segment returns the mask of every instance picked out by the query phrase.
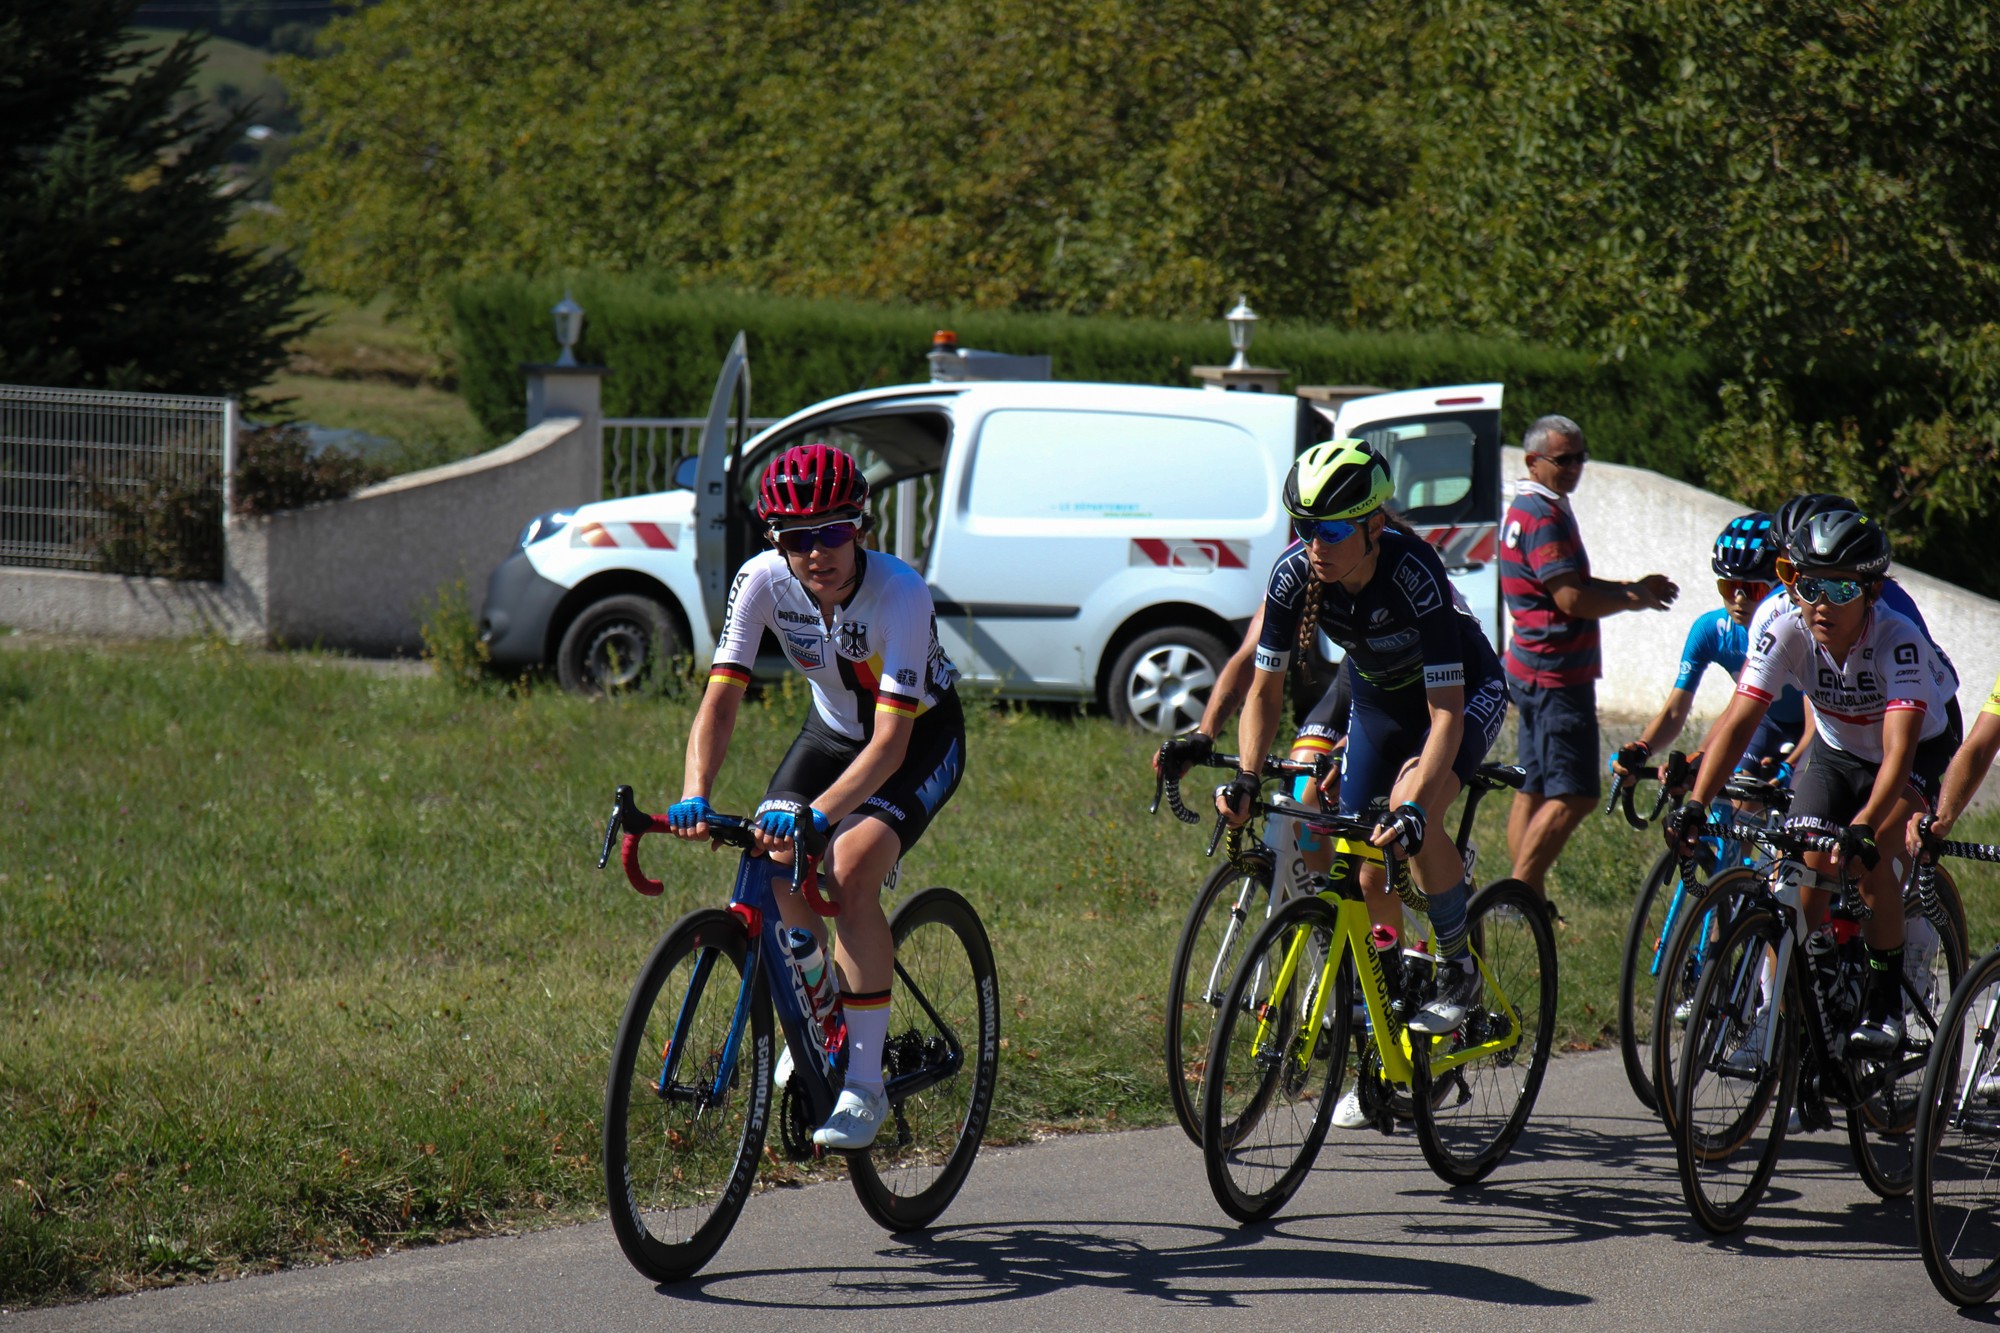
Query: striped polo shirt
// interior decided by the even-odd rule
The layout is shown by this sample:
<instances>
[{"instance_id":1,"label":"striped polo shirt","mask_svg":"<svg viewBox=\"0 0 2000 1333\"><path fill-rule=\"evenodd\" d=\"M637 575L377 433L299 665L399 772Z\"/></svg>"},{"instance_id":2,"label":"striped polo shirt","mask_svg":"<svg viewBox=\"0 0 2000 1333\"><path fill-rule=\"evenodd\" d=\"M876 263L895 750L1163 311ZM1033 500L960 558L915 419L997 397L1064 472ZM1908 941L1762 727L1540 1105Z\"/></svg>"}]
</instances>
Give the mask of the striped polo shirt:
<instances>
[{"instance_id":1,"label":"striped polo shirt","mask_svg":"<svg viewBox=\"0 0 2000 1333\"><path fill-rule=\"evenodd\" d=\"M1597 619L1566 616L1557 606L1546 584L1549 578L1569 574L1588 580L1590 563L1567 499L1534 481L1517 482L1516 496L1504 517L1498 562L1501 588L1512 626L1504 662L1511 679L1536 688L1558 688L1593 681L1601 675L1600 633Z\"/></svg>"}]
</instances>

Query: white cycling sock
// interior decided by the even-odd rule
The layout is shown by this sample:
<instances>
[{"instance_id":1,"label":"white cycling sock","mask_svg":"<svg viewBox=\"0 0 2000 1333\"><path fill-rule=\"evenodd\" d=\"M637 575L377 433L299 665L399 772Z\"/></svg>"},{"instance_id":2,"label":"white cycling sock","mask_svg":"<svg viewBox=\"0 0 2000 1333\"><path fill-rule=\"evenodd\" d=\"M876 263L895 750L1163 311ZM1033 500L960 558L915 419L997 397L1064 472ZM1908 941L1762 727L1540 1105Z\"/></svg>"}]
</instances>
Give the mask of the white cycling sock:
<instances>
[{"instance_id":1,"label":"white cycling sock","mask_svg":"<svg viewBox=\"0 0 2000 1333\"><path fill-rule=\"evenodd\" d=\"M890 992L886 990L872 993L849 993L842 998L847 1029L847 1060L846 1085L880 1094L884 1087L882 1070L883 1050L890 1024Z\"/></svg>"}]
</instances>

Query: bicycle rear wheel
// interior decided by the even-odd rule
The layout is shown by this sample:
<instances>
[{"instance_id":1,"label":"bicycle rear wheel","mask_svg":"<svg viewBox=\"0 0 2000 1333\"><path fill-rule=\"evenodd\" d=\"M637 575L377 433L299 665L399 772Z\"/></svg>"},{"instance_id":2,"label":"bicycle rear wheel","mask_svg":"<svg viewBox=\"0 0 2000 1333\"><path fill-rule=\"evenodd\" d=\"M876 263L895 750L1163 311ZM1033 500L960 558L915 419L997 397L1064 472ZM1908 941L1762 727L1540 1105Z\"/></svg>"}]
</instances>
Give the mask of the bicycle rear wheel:
<instances>
[{"instance_id":1,"label":"bicycle rear wheel","mask_svg":"<svg viewBox=\"0 0 2000 1333\"><path fill-rule=\"evenodd\" d=\"M1283 1206L1303 1181L1327 1133L1346 1060L1350 1019L1344 967L1326 967L1329 952L1344 948L1336 908L1316 897L1283 905L1251 940L1219 1009L1203 1093L1202 1152L1211 1189L1223 1210L1243 1223L1262 1221ZM1310 1022L1322 987L1330 986L1320 1025Z\"/></svg>"},{"instance_id":2,"label":"bicycle rear wheel","mask_svg":"<svg viewBox=\"0 0 2000 1333\"><path fill-rule=\"evenodd\" d=\"M1849 1061L1849 1074L1856 1087L1867 1095L1860 1105L1847 1111L1849 1144L1862 1180L1879 1198L1895 1198L1911 1192L1914 1174L1914 1130L1923 1074L1944 1007L1963 973L1965 948L1948 911L1939 929L1912 903L1907 910L1904 961L1906 1037L1895 1059L1886 1061Z\"/></svg>"},{"instance_id":3,"label":"bicycle rear wheel","mask_svg":"<svg viewBox=\"0 0 2000 1333\"><path fill-rule=\"evenodd\" d=\"M1663 851L1643 880L1626 933L1620 971L1618 1023L1621 1053L1628 1081L1635 1095L1647 1109L1658 1109L1648 1065L1656 991L1655 958L1664 954L1663 936L1671 924L1667 915L1677 896L1678 866L1671 853ZM1690 900L1681 894L1683 911Z\"/></svg>"},{"instance_id":4,"label":"bicycle rear wheel","mask_svg":"<svg viewBox=\"0 0 2000 1333\"><path fill-rule=\"evenodd\" d=\"M1412 1099L1417 1136L1427 1162L1442 1179L1454 1184L1470 1184L1490 1173L1511 1150L1532 1111L1550 1057L1557 998L1557 958L1547 914L1531 888L1519 880L1500 880L1479 891L1469 908L1468 923L1484 981L1483 997L1454 1034L1429 1038L1411 1033ZM1459 1051L1494 1047L1446 1070L1439 1063Z\"/></svg>"},{"instance_id":5,"label":"bicycle rear wheel","mask_svg":"<svg viewBox=\"0 0 2000 1333\"><path fill-rule=\"evenodd\" d=\"M1684 1038L1674 1142L1683 1195L1698 1223L1713 1234L1726 1234L1739 1229L1760 1200L1773 1172L1797 1085L1799 1027L1796 976L1780 987L1768 969L1786 929L1770 912L1749 912L1731 924L1709 957L1697 990ZM1767 1028L1773 1029L1769 1058L1761 1054Z\"/></svg>"},{"instance_id":6,"label":"bicycle rear wheel","mask_svg":"<svg viewBox=\"0 0 2000 1333\"><path fill-rule=\"evenodd\" d=\"M1920 1251L1933 1284L1945 1298L1963 1307L1988 1302L2000 1288L2000 949L1978 960L1955 990L1941 1018L1938 1035L1924 1072L1915 1127L1914 1199Z\"/></svg>"},{"instance_id":7,"label":"bicycle rear wheel","mask_svg":"<svg viewBox=\"0 0 2000 1333\"><path fill-rule=\"evenodd\" d=\"M656 1282L676 1282L697 1272L721 1246L750 1192L769 1118L773 1053L771 1010L761 982L749 999L747 1028L737 1026L751 944L739 921L724 911L709 909L690 914L668 931L639 973L616 1037L604 1108L604 1165L612 1228L632 1266Z\"/></svg>"},{"instance_id":8,"label":"bicycle rear wheel","mask_svg":"<svg viewBox=\"0 0 2000 1333\"><path fill-rule=\"evenodd\" d=\"M1243 856L1215 868L1200 886L1183 926L1171 967L1165 1013L1164 1051L1168 1086L1175 1115L1188 1137L1199 1147L1201 1139L1201 1088L1217 1012L1245 946L1263 921L1271 890L1272 865L1267 856Z\"/></svg>"},{"instance_id":9,"label":"bicycle rear wheel","mask_svg":"<svg viewBox=\"0 0 2000 1333\"><path fill-rule=\"evenodd\" d=\"M890 921L897 954L891 1000L892 1025L884 1049L884 1072L891 1113L872 1148L849 1156L850 1173L859 1201L874 1220L893 1233L927 1226L950 1204L965 1180L983 1138L995 1083L999 1046L999 1012L996 975L990 943L977 914L962 896L947 888L929 888L907 900Z\"/></svg>"},{"instance_id":10,"label":"bicycle rear wheel","mask_svg":"<svg viewBox=\"0 0 2000 1333\"><path fill-rule=\"evenodd\" d=\"M1656 984L1650 1044L1650 1076L1655 1098L1654 1108L1671 1135L1677 1125L1679 1066L1686 1021L1706 960L1730 923L1747 907L1746 895L1761 883L1754 871L1739 867L1723 872L1709 882L1700 896L1685 897L1662 956Z\"/></svg>"}]
</instances>

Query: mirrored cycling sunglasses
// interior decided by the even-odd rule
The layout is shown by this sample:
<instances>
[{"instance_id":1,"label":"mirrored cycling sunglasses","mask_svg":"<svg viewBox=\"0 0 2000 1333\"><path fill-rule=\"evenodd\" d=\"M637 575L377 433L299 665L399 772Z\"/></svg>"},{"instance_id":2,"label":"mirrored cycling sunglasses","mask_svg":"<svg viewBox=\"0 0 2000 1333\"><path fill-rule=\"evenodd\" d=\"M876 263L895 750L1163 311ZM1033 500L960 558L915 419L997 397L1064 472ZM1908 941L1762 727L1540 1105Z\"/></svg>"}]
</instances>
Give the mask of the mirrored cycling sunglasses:
<instances>
[{"instance_id":1,"label":"mirrored cycling sunglasses","mask_svg":"<svg viewBox=\"0 0 2000 1333\"><path fill-rule=\"evenodd\" d=\"M1754 602L1762 601L1771 589L1772 584L1759 580L1717 579L1717 586L1721 595L1725 601L1732 600L1740 595L1746 595Z\"/></svg>"},{"instance_id":2,"label":"mirrored cycling sunglasses","mask_svg":"<svg viewBox=\"0 0 2000 1333\"><path fill-rule=\"evenodd\" d=\"M1863 581L1852 579L1829 579L1801 574L1789 558L1779 557L1776 562L1776 572L1793 594L1803 603L1810 604L1822 601L1834 606L1845 605L1860 597L1865 590Z\"/></svg>"},{"instance_id":3,"label":"mirrored cycling sunglasses","mask_svg":"<svg viewBox=\"0 0 2000 1333\"><path fill-rule=\"evenodd\" d=\"M787 529L773 532L773 538L779 549L790 554L806 554L817 547L830 550L839 548L854 540L859 530L859 525L851 520L843 520L811 527Z\"/></svg>"},{"instance_id":4,"label":"mirrored cycling sunglasses","mask_svg":"<svg viewBox=\"0 0 2000 1333\"><path fill-rule=\"evenodd\" d=\"M1798 576L1792 584L1791 589L1801 602L1808 604L1822 601L1835 606L1845 605L1860 597L1865 590L1863 582L1851 579L1826 579L1809 576Z\"/></svg>"},{"instance_id":5,"label":"mirrored cycling sunglasses","mask_svg":"<svg viewBox=\"0 0 2000 1333\"><path fill-rule=\"evenodd\" d=\"M1296 519L1295 526L1300 540L1304 542L1320 541L1329 544L1336 544L1349 538L1357 529L1357 523L1344 520L1324 520Z\"/></svg>"}]
</instances>

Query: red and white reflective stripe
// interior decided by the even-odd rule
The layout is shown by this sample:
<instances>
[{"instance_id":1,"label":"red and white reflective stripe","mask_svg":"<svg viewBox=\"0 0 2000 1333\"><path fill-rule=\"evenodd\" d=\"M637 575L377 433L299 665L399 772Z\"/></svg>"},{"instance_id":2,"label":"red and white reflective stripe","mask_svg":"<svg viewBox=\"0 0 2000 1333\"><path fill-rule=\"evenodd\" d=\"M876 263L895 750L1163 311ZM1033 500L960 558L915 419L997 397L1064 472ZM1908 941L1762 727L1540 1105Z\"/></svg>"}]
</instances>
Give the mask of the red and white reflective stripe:
<instances>
[{"instance_id":1,"label":"red and white reflective stripe","mask_svg":"<svg viewBox=\"0 0 2000 1333\"><path fill-rule=\"evenodd\" d=\"M1773 701L1774 695L1753 686L1739 683L1735 691L1736 694L1747 696L1767 704Z\"/></svg>"},{"instance_id":2,"label":"red and white reflective stripe","mask_svg":"<svg viewBox=\"0 0 2000 1333\"><path fill-rule=\"evenodd\" d=\"M1445 564L1453 567L1491 562L1498 551L1498 524L1476 524L1472 525L1450 525L1419 529L1419 535L1436 548Z\"/></svg>"},{"instance_id":3,"label":"red and white reflective stripe","mask_svg":"<svg viewBox=\"0 0 2000 1333\"><path fill-rule=\"evenodd\" d=\"M676 549L675 543L665 529L651 522L587 522L576 527L572 541L572 545L605 548L642 548L668 550Z\"/></svg>"},{"instance_id":4,"label":"red and white reflective stripe","mask_svg":"<svg viewBox=\"0 0 2000 1333\"><path fill-rule=\"evenodd\" d=\"M1892 699L1885 704L1884 711L1912 711L1922 714L1926 714L1928 710L1926 703L1920 700L1912 699Z\"/></svg>"},{"instance_id":5,"label":"red and white reflective stripe","mask_svg":"<svg viewBox=\"0 0 2000 1333\"><path fill-rule=\"evenodd\" d=\"M1132 539L1129 561L1130 565L1196 569L1246 569L1250 545L1246 542L1192 538Z\"/></svg>"}]
</instances>

